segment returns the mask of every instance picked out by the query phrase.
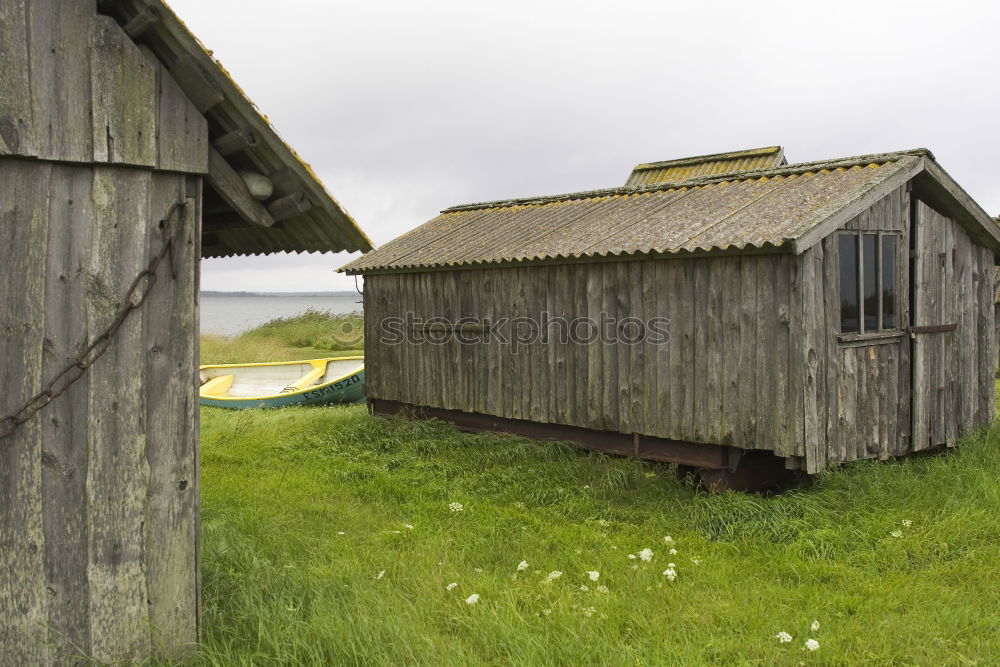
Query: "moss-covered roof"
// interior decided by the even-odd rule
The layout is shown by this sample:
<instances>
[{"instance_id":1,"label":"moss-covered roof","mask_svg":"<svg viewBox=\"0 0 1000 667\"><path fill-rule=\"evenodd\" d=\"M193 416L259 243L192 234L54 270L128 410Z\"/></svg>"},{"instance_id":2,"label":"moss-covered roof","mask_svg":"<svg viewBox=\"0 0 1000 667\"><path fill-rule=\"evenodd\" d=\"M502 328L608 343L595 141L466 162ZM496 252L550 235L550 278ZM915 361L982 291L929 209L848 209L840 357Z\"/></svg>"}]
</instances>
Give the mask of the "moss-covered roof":
<instances>
[{"instance_id":1,"label":"moss-covered roof","mask_svg":"<svg viewBox=\"0 0 1000 667\"><path fill-rule=\"evenodd\" d=\"M683 158L674 160L640 164L635 167L626 182L626 187L643 187L663 183L682 181L699 177L782 166L786 163L782 146L769 147Z\"/></svg>"},{"instance_id":2,"label":"moss-covered roof","mask_svg":"<svg viewBox=\"0 0 1000 667\"><path fill-rule=\"evenodd\" d=\"M815 243L814 235L828 222L857 204L880 197L925 171L928 184L946 180L949 188L938 188L945 204L972 209L962 219L969 224L980 224L983 217L991 227L982 238L1000 248L1000 230L975 206L947 193L953 191L968 197L934 162L931 153L924 149L805 163L708 176L641 187L622 187L550 196L467 204L449 208L428 222L341 268L348 273L425 270L550 260L571 261L614 256L659 255L680 253L751 252L792 252L804 250L800 242Z\"/></svg>"}]
</instances>

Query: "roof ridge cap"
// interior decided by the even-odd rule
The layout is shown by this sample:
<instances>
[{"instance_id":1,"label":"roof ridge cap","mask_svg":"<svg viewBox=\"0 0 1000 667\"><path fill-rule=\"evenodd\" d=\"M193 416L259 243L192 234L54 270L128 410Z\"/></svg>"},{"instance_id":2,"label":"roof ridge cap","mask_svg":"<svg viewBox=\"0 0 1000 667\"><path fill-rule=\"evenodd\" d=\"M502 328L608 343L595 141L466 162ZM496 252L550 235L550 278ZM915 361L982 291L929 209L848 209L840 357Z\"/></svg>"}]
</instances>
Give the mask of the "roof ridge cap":
<instances>
[{"instance_id":1,"label":"roof ridge cap","mask_svg":"<svg viewBox=\"0 0 1000 667\"><path fill-rule=\"evenodd\" d=\"M693 164L704 162L735 159L779 153L783 153L783 147L779 145L735 151L731 151L695 156L639 164L634 167L632 171L655 169Z\"/></svg>"}]
</instances>

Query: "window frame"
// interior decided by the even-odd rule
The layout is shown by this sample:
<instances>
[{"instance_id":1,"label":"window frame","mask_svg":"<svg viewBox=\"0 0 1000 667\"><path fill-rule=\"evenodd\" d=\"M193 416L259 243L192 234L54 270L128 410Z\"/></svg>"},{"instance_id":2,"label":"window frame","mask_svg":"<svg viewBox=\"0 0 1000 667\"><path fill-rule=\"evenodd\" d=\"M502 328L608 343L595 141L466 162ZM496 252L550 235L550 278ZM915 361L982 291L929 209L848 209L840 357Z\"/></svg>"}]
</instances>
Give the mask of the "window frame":
<instances>
[{"instance_id":1,"label":"window frame","mask_svg":"<svg viewBox=\"0 0 1000 667\"><path fill-rule=\"evenodd\" d=\"M903 335L904 329L901 321L900 304L900 253L902 246L902 233L898 231L890 231L862 229L860 230L843 230L838 232L838 240L845 236L854 238L854 246L857 250L856 282L858 310L858 331L843 332L843 318L841 311L838 334L842 340ZM877 325L875 329L866 328L865 323L864 282L865 278L864 253L864 235L876 235L875 261L877 304ZM885 312L884 295L883 239L890 236L895 238L895 252L893 256L893 292L894 296L893 313L894 325L888 328L883 325ZM840 263L838 259L838 304L843 305Z\"/></svg>"}]
</instances>

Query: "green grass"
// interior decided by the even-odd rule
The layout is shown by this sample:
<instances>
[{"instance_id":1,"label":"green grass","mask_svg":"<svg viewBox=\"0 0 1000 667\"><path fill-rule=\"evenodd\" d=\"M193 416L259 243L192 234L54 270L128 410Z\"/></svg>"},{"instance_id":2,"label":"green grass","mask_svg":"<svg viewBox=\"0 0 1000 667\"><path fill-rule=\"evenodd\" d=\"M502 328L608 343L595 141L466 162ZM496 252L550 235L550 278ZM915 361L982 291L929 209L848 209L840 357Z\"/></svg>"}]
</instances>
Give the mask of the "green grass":
<instances>
[{"instance_id":1,"label":"green grass","mask_svg":"<svg viewBox=\"0 0 1000 667\"><path fill-rule=\"evenodd\" d=\"M310 310L300 316L274 320L234 337L215 335L202 335L201 340L201 364L217 364L291 360L360 354L364 346L363 335L363 323L360 313L337 315L320 311Z\"/></svg>"},{"instance_id":2,"label":"green grass","mask_svg":"<svg viewBox=\"0 0 1000 667\"><path fill-rule=\"evenodd\" d=\"M363 319L360 312L336 315L327 312L310 309L303 314L295 317L274 319L243 334L242 338L251 339L267 338L279 341L291 347L312 347L317 349L333 351L353 350L363 348Z\"/></svg>"},{"instance_id":3,"label":"green grass","mask_svg":"<svg viewBox=\"0 0 1000 667\"><path fill-rule=\"evenodd\" d=\"M463 434L442 423L372 418L359 406L232 412L205 408L202 413L203 648L197 661L203 664L495 665L910 664L995 664L1000 651L1000 428L979 432L948 454L881 463L861 462L819 475L809 486L770 498L734 493L710 496L676 480L673 467L580 452L568 446L504 436ZM653 550L652 562L627 557L647 547ZM662 574L668 562L676 563L677 579L671 582ZM773 637L781 630L795 636L791 644L781 644ZM807 637L820 641L816 653L801 649ZM665 536L672 535L678 554L669 556ZM474 606L464 602L473 592L481 596ZM449 511L451 502L463 503L463 512ZM544 583L555 569L563 576ZM600 571L595 583L585 573Z\"/></svg>"}]
</instances>

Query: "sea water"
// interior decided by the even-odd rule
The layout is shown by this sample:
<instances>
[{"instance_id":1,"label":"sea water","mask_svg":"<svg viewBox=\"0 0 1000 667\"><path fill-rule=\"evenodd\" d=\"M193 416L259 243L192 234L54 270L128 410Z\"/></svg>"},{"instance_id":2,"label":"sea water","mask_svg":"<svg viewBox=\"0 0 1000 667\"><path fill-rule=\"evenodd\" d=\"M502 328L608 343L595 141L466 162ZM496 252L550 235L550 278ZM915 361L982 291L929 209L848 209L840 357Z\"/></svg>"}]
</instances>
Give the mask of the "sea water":
<instances>
[{"instance_id":1,"label":"sea water","mask_svg":"<svg viewBox=\"0 0 1000 667\"><path fill-rule=\"evenodd\" d=\"M234 296L207 295L202 294L200 298L200 331L204 334L236 335L273 319L293 317L302 314L311 309L339 314L362 311L361 296L274 296L270 295Z\"/></svg>"}]
</instances>

